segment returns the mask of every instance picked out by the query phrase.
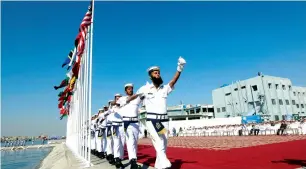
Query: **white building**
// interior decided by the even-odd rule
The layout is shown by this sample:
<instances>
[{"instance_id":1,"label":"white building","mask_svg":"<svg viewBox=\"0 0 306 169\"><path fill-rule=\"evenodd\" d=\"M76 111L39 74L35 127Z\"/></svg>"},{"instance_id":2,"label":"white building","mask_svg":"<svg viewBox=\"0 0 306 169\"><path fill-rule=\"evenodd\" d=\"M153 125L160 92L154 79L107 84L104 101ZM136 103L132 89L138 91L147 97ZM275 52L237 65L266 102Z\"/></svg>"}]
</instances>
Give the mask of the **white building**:
<instances>
[{"instance_id":1,"label":"white building","mask_svg":"<svg viewBox=\"0 0 306 169\"><path fill-rule=\"evenodd\" d=\"M286 78L276 77L264 75L259 74L259 76L242 81L238 81L230 85L225 85L220 88L216 89L212 91L213 103L215 111L215 118L229 117L242 116L255 114L260 115L264 118L268 120L284 120L286 115L292 115L293 117L300 116L306 116L306 87L297 87L292 85L290 79Z\"/></svg>"}]
</instances>

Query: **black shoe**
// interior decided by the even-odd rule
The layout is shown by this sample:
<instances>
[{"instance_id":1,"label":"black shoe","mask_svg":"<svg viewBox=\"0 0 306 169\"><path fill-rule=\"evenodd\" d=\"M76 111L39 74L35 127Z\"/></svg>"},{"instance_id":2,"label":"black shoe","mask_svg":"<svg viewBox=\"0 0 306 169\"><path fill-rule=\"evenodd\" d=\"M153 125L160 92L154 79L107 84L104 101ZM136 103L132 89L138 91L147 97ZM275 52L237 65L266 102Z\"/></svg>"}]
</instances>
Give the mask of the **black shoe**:
<instances>
[{"instance_id":1,"label":"black shoe","mask_svg":"<svg viewBox=\"0 0 306 169\"><path fill-rule=\"evenodd\" d=\"M141 169L141 166L137 164L137 163L136 159L131 159L130 162L131 166L130 169Z\"/></svg>"},{"instance_id":2,"label":"black shoe","mask_svg":"<svg viewBox=\"0 0 306 169\"><path fill-rule=\"evenodd\" d=\"M115 164L116 168L124 168L124 166L121 161L121 159L117 157L116 159L115 157Z\"/></svg>"},{"instance_id":3,"label":"black shoe","mask_svg":"<svg viewBox=\"0 0 306 169\"><path fill-rule=\"evenodd\" d=\"M99 158L104 159L105 157L105 156L104 152L100 152L99 154Z\"/></svg>"},{"instance_id":4,"label":"black shoe","mask_svg":"<svg viewBox=\"0 0 306 169\"><path fill-rule=\"evenodd\" d=\"M108 158L109 164L114 165L115 164L115 160L113 155L111 154L107 156L109 157Z\"/></svg>"}]
</instances>

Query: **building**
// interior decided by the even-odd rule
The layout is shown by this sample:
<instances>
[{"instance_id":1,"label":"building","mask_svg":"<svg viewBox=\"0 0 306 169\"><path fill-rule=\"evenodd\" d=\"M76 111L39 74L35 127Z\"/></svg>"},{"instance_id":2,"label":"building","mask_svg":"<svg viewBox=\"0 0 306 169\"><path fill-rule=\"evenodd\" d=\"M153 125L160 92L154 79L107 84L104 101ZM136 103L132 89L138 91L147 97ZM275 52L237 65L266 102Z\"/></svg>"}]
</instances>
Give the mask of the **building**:
<instances>
[{"instance_id":1,"label":"building","mask_svg":"<svg viewBox=\"0 0 306 169\"><path fill-rule=\"evenodd\" d=\"M291 116L294 118L306 116L306 87L301 87L293 86L291 81L287 78L276 77L272 76L262 75L260 72L257 77L252 78L242 81L238 81L229 85L224 85L219 88L212 91L212 95L215 115L216 118L227 117L243 116L257 114L255 115L260 115L266 120L283 120L287 116Z\"/></svg>"},{"instance_id":2,"label":"building","mask_svg":"<svg viewBox=\"0 0 306 169\"><path fill-rule=\"evenodd\" d=\"M201 104L196 105L192 105L188 104L190 105L180 105L168 107L167 108L168 117L170 121L186 120L203 119L210 119L215 117L213 105L199 105ZM144 119L145 117L145 109L142 107L140 110L140 119Z\"/></svg>"}]
</instances>

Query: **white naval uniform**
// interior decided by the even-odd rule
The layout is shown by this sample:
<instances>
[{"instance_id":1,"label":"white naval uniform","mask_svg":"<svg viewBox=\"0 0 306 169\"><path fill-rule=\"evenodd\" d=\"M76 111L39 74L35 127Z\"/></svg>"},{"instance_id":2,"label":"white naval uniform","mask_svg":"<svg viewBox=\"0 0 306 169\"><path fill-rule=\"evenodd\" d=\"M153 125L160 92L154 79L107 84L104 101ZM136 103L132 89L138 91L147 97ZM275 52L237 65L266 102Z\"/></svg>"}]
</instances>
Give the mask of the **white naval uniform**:
<instances>
[{"instance_id":1,"label":"white naval uniform","mask_svg":"<svg viewBox=\"0 0 306 169\"><path fill-rule=\"evenodd\" d=\"M166 153L168 133L168 127L167 104L167 96L172 92L172 88L168 85L170 84L165 85L161 85L158 89L152 84L148 84L146 85L141 87L137 92L138 93L143 93L145 97L144 100L145 107L147 114L146 127L151 136L153 145L156 151L156 155L155 168L159 169L171 167L171 163L167 157ZM157 133L157 132L155 128L159 128L161 126L160 124L156 124L154 128L153 120L156 121L156 119L160 120L162 125L166 128L166 133L162 134Z\"/></svg>"},{"instance_id":2,"label":"white naval uniform","mask_svg":"<svg viewBox=\"0 0 306 169\"><path fill-rule=\"evenodd\" d=\"M122 96L118 101L120 105L120 106L124 106L120 109L120 115L121 115L124 122L124 128L126 131L122 133L122 144L124 148L125 142L126 140L128 154L129 160L133 159L137 159L137 144L139 135L139 131L138 112L138 108L141 101L139 97L131 101L127 104L126 103L128 96Z\"/></svg>"},{"instance_id":3,"label":"white naval uniform","mask_svg":"<svg viewBox=\"0 0 306 169\"><path fill-rule=\"evenodd\" d=\"M106 132L107 122L106 117L108 116L104 113L102 113L101 116L101 118L99 122L103 121L102 122L101 125L100 125L103 131L101 140L101 144L102 152L106 152L107 141L106 138Z\"/></svg>"},{"instance_id":4,"label":"white naval uniform","mask_svg":"<svg viewBox=\"0 0 306 169\"><path fill-rule=\"evenodd\" d=\"M111 110L109 110L106 112L104 113L108 115L108 117L107 115L105 120L106 126L106 132L105 130L106 136L106 151L107 155L109 155L113 154L113 144L112 129L111 130L112 126L111 117L113 114Z\"/></svg>"},{"instance_id":5,"label":"white naval uniform","mask_svg":"<svg viewBox=\"0 0 306 169\"><path fill-rule=\"evenodd\" d=\"M98 139L99 141L98 137L99 129L97 121L97 117L94 121L95 127L95 149L97 152L99 148L97 147L99 146Z\"/></svg>"},{"instance_id":6,"label":"white naval uniform","mask_svg":"<svg viewBox=\"0 0 306 169\"><path fill-rule=\"evenodd\" d=\"M103 133L103 129L104 129L106 128L102 128L101 122L104 116L103 113L100 113L98 117L97 130L96 146L96 148L98 152L102 152L102 138L103 134L101 133Z\"/></svg>"},{"instance_id":7,"label":"white naval uniform","mask_svg":"<svg viewBox=\"0 0 306 169\"><path fill-rule=\"evenodd\" d=\"M96 148L95 145L95 126L96 128L95 124L95 120L91 120L91 150L94 150Z\"/></svg>"},{"instance_id":8,"label":"white naval uniform","mask_svg":"<svg viewBox=\"0 0 306 169\"><path fill-rule=\"evenodd\" d=\"M117 158L123 159L124 153L124 148L122 143L124 138L124 134L123 121L121 116L119 112L120 110L121 109L117 106L114 106L112 107L113 115L111 119L112 123L112 129L114 144L114 157Z\"/></svg>"}]
</instances>

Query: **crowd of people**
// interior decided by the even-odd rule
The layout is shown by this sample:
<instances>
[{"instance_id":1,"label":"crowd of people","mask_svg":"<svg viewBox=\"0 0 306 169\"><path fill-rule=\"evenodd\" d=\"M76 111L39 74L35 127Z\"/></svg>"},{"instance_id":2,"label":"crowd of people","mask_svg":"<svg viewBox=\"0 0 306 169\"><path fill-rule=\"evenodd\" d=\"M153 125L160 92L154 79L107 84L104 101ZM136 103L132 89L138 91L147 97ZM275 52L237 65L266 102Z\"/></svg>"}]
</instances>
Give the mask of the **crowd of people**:
<instances>
[{"instance_id":1,"label":"crowd of people","mask_svg":"<svg viewBox=\"0 0 306 169\"><path fill-rule=\"evenodd\" d=\"M155 164L155 168L160 169L166 169L171 167L171 163L167 157L166 153L168 134L165 125L169 120L167 114L167 97L172 91L177 81L178 80L186 62L181 56L178 60L177 70L172 80L167 84L163 85L163 81L160 74L160 67L154 66L148 69L148 74L153 84L148 83L142 87L134 94L134 87L132 83L124 84L124 91L126 95L117 94L114 96L114 100L110 100L98 113L92 117L91 126L91 153L103 159L106 158L109 163L117 168L125 168L122 163L124 152L123 148L126 143L128 155L130 163L132 169L137 169L142 167L137 164L137 145L139 134L139 127L138 114L140 105L144 106L147 113L145 124L147 133L149 134L157 154Z\"/></svg>"},{"instance_id":2,"label":"crowd of people","mask_svg":"<svg viewBox=\"0 0 306 169\"><path fill-rule=\"evenodd\" d=\"M303 119L299 121L295 120L285 121L286 120L280 121L267 122L257 123L242 124L226 125L206 126L200 127L195 127L191 126L183 128L181 126L178 133L175 129L172 129L172 135L175 136L234 136L241 135L239 136L246 135L270 135L274 134L278 135L293 134L306 134L306 119Z\"/></svg>"}]
</instances>

